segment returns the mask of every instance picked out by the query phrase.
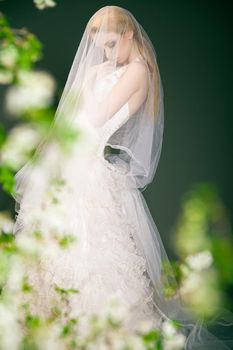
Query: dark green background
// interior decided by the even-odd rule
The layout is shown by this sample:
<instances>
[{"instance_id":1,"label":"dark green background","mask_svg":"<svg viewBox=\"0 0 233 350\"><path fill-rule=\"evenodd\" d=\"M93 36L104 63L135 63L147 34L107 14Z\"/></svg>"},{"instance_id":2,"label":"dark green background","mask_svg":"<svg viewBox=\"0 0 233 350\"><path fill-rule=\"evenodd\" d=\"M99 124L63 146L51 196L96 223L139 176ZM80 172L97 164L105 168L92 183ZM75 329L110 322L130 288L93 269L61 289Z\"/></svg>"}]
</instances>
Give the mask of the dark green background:
<instances>
[{"instance_id":1,"label":"dark green background","mask_svg":"<svg viewBox=\"0 0 233 350\"><path fill-rule=\"evenodd\" d=\"M37 35L44 45L43 58L35 67L45 69L51 72L63 87L67 78L76 51L87 22L96 10L105 5L117 5L128 9L142 25L151 39L155 48L164 90L165 116L165 123L163 149L156 175L152 184L148 186L144 194L160 232L165 246L169 254L174 253L168 238L180 207L182 194L189 189L193 182L206 181L213 181L217 186L231 218L233 212L232 189L233 171L232 167L233 131L232 96L232 16L231 1L208 1L204 0L172 1L94 1L60 0L55 8L39 11L34 6L32 0L22 1L0 0L0 11L8 15L12 26L18 28L24 26ZM5 87L1 87L0 94L2 104ZM1 120L7 121L6 115L1 110ZM7 202L1 204L1 210L5 207Z\"/></svg>"}]
</instances>

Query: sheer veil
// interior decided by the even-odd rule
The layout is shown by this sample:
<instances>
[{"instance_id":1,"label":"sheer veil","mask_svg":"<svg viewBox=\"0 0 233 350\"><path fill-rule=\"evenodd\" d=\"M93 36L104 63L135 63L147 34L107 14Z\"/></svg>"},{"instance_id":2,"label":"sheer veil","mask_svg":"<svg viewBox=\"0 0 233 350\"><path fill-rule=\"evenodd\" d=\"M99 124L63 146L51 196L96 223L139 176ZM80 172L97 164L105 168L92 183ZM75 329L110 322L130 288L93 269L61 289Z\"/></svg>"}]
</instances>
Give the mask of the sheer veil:
<instances>
[{"instance_id":1,"label":"sheer veil","mask_svg":"<svg viewBox=\"0 0 233 350\"><path fill-rule=\"evenodd\" d=\"M153 181L161 153L164 124L163 90L155 49L143 28L129 11L117 6L105 6L96 12L89 20L83 34L74 59L47 138L41 141L32 159L23 166L15 175L15 211L19 213L15 227L15 233L22 231L26 224L23 220L19 210L26 212L28 207L40 203L49 185L49 180L54 174L59 173L65 165L65 157L55 140L51 142L50 134L55 127L65 125L92 128L93 132L93 139L98 138L100 129L109 136L102 146L107 146L116 151L109 156L108 161L114 163L122 163L127 169L126 175L129 187L135 190L141 198L146 215L144 224L147 228L146 232L142 231L140 236L136 237L137 243L146 258L148 265L148 272L154 285L154 304L161 315L161 320L174 318L180 322L184 331L189 334L185 349L231 349L233 341L221 331L221 326L233 326L233 316L224 310L217 321L219 332L216 336L205 327L202 320L195 320L184 305L178 291L175 296L167 298L163 293L165 285L174 287L176 280L170 264L158 231L141 192ZM106 80L113 79L117 74L121 74L120 79L111 89L106 89ZM164 276L161 271L162 263L170 267L168 276ZM141 79L141 86L140 93L134 89L137 79ZM127 47L132 51L126 52L125 38L131 39L132 45ZM108 134L113 122L116 124L115 132ZM123 110L128 112L120 117ZM129 53L135 52L134 57ZM126 56L131 58L124 60Z\"/></svg>"}]
</instances>

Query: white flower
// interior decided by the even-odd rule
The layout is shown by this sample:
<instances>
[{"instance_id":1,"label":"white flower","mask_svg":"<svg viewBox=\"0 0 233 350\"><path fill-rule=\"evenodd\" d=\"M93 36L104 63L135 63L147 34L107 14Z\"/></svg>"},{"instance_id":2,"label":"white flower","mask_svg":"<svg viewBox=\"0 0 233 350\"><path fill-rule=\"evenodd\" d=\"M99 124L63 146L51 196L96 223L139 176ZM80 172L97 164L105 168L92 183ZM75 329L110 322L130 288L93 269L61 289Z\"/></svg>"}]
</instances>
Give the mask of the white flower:
<instances>
[{"instance_id":1,"label":"white flower","mask_svg":"<svg viewBox=\"0 0 233 350\"><path fill-rule=\"evenodd\" d=\"M128 340L129 348L132 348L134 350L144 350L145 348L144 342L142 338L135 335L136 336L130 336L132 337L127 336ZM122 349L124 348L119 348L119 350ZM127 348L127 347L128 346L124 347Z\"/></svg>"},{"instance_id":2,"label":"white flower","mask_svg":"<svg viewBox=\"0 0 233 350\"><path fill-rule=\"evenodd\" d=\"M0 232L8 233L12 233L13 231L14 222L12 218L10 216L8 212L0 212Z\"/></svg>"},{"instance_id":3,"label":"white flower","mask_svg":"<svg viewBox=\"0 0 233 350\"><path fill-rule=\"evenodd\" d=\"M176 334L176 329L172 322L173 321L168 320L165 320L162 325L162 332L165 337L170 337Z\"/></svg>"},{"instance_id":4,"label":"white flower","mask_svg":"<svg viewBox=\"0 0 233 350\"><path fill-rule=\"evenodd\" d=\"M182 334L178 334L177 332L172 338L168 339L164 339L163 342L164 350L180 350L184 348L184 343L185 345L186 337Z\"/></svg>"},{"instance_id":5,"label":"white flower","mask_svg":"<svg viewBox=\"0 0 233 350\"><path fill-rule=\"evenodd\" d=\"M3 146L1 152L1 163L9 165L16 169L20 167L28 160L28 156L30 153L36 146L39 142L41 136L35 129L26 124L22 124L15 127L10 130L7 140Z\"/></svg>"},{"instance_id":6,"label":"white flower","mask_svg":"<svg viewBox=\"0 0 233 350\"><path fill-rule=\"evenodd\" d=\"M150 330L154 328L154 324L152 320L151 321L147 320L144 320L140 322L138 330L139 328L140 332L146 333L150 331Z\"/></svg>"},{"instance_id":7,"label":"white flower","mask_svg":"<svg viewBox=\"0 0 233 350\"><path fill-rule=\"evenodd\" d=\"M91 327L90 320L88 314L83 314L79 316L78 329L78 334L81 339L88 337L91 331Z\"/></svg>"},{"instance_id":8,"label":"white flower","mask_svg":"<svg viewBox=\"0 0 233 350\"><path fill-rule=\"evenodd\" d=\"M194 272L190 272L190 273L182 282L180 289L181 294L183 294L183 295L192 293L198 290L199 287L203 282L202 278L198 273Z\"/></svg>"},{"instance_id":9,"label":"white flower","mask_svg":"<svg viewBox=\"0 0 233 350\"><path fill-rule=\"evenodd\" d=\"M62 205L48 205L48 207L44 210L38 211L38 221L41 222L41 228L42 232L52 230L56 231L57 234L62 234L67 231L67 226L65 210Z\"/></svg>"},{"instance_id":10,"label":"white flower","mask_svg":"<svg viewBox=\"0 0 233 350\"><path fill-rule=\"evenodd\" d=\"M46 329L42 328L37 337L37 346L39 350L64 350L64 346L62 344L60 336L62 327L59 324L53 323L46 327Z\"/></svg>"},{"instance_id":11,"label":"white flower","mask_svg":"<svg viewBox=\"0 0 233 350\"><path fill-rule=\"evenodd\" d=\"M199 271L205 269L207 269L211 265L213 261L213 257L210 251L206 250L189 256L186 259L186 261L189 267L194 270Z\"/></svg>"},{"instance_id":12,"label":"white flower","mask_svg":"<svg viewBox=\"0 0 233 350\"><path fill-rule=\"evenodd\" d=\"M109 298L106 308L103 311L104 314L111 317L112 320L116 322L123 322L127 316L128 310L127 306L123 304L120 294L119 296L116 290L116 293Z\"/></svg>"},{"instance_id":13,"label":"white flower","mask_svg":"<svg viewBox=\"0 0 233 350\"><path fill-rule=\"evenodd\" d=\"M21 334L14 310L11 309L9 305L7 306L1 303L0 304L0 337L1 349L5 349L18 350L20 346L19 347L21 340Z\"/></svg>"},{"instance_id":14,"label":"white flower","mask_svg":"<svg viewBox=\"0 0 233 350\"><path fill-rule=\"evenodd\" d=\"M17 244L20 249L22 249L23 252L27 254L34 254L38 253L43 250L42 247L42 246L35 236L34 236L30 233L24 232L26 233L20 234L18 235L16 239Z\"/></svg>"},{"instance_id":15,"label":"white flower","mask_svg":"<svg viewBox=\"0 0 233 350\"><path fill-rule=\"evenodd\" d=\"M18 73L19 84L15 86L9 87L6 93L5 102L5 107L7 111L11 114L15 116L19 116L24 110L32 108L37 108L46 107L51 105L53 101L53 96L55 91L56 85L54 78L48 73L44 71L29 71L23 70Z\"/></svg>"},{"instance_id":16,"label":"white flower","mask_svg":"<svg viewBox=\"0 0 233 350\"><path fill-rule=\"evenodd\" d=\"M25 271L23 266L20 261L20 260L15 258L13 263L12 264L7 280L7 291L8 293L11 292L15 293L20 290L21 286Z\"/></svg>"},{"instance_id":17,"label":"white flower","mask_svg":"<svg viewBox=\"0 0 233 350\"><path fill-rule=\"evenodd\" d=\"M37 8L41 10L42 9L49 7L53 7L57 5L56 4L53 0L34 0L34 2Z\"/></svg>"},{"instance_id":18,"label":"white flower","mask_svg":"<svg viewBox=\"0 0 233 350\"><path fill-rule=\"evenodd\" d=\"M112 346L114 350L121 350L125 348L126 346L126 342L124 338L124 337L121 336L120 332L117 334L111 334L111 340Z\"/></svg>"},{"instance_id":19,"label":"white flower","mask_svg":"<svg viewBox=\"0 0 233 350\"><path fill-rule=\"evenodd\" d=\"M117 350L127 349L140 350L145 350L145 346L142 338L135 333L124 332L124 330L122 329L118 329L117 331L109 333L107 334L110 336L110 340L112 345L112 349Z\"/></svg>"},{"instance_id":20,"label":"white flower","mask_svg":"<svg viewBox=\"0 0 233 350\"><path fill-rule=\"evenodd\" d=\"M10 46L1 49L0 52L0 64L12 68L10 67L14 67L15 64L17 59L18 55L17 49L12 45L8 45Z\"/></svg>"},{"instance_id":21,"label":"white flower","mask_svg":"<svg viewBox=\"0 0 233 350\"><path fill-rule=\"evenodd\" d=\"M7 71L0 69L0 83L3 84L7 84L11 83L11 82L13 78L13 73L11 71Z\"/></svg>"}]
</instances>

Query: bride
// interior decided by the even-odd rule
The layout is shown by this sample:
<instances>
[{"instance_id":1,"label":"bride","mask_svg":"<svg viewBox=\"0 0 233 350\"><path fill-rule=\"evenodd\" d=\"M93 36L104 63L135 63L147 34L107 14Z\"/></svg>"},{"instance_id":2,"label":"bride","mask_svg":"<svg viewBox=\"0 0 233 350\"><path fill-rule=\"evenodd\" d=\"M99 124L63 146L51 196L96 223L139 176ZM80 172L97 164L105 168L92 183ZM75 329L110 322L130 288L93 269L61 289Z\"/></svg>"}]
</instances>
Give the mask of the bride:
<instances>
[{"instance_id":1,"label":"bride","mask_svg":"<svg viewBox=\"0 0 233 350\"><path fill-rule=\"evenodd\" d=\"M219 346L215 349L229 349L202 327L193 321L183 305L178 292L172 298L165 295L165 287L175 284L175 278L170 268L169 276L164 273L163 266L170 264L158 231L142 193L154 177L160 156L162 144L164 121L163 90L154 48L146 33L130 12L118 6L105 6L99 10L90 18L83 35L76 54L50 130L67 126L74 128L76 137L71 147L64 147L62 140L49 138L41 142L32 159L19 170L15 177L16 182L15 207L18 214L14 228L15 238L20 241L28 232L41 231L48 241L44 248L51 247L53 254L42 261L41 270L28 272L34 286L38 287L38 297L31 306L35 312L46 314L50 312L48 299L52 292L51 285L55 283L64 288L77 288L80 292L70 298L70 312L75 316L81 312L92 313L102 311L110 297L116 297L132 311L125 325L132 329L142 319L150 320L155 327L160 327L163 320L176 319L190 332L185 349L214 349L213 344ZM56 250L54 237L72 233L76 240L69 249L63 252Z\"/></svg>"}]
</instances>

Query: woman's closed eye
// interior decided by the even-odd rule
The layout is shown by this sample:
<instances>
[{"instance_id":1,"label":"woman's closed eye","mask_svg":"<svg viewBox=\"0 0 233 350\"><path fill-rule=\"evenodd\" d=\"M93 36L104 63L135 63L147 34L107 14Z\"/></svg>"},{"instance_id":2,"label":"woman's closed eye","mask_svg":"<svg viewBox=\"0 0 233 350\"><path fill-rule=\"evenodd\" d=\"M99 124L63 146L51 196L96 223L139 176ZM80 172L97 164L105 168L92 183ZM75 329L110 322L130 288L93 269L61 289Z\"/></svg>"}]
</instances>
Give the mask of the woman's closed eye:
<instances>
[{"instance_id":1,"label":"woman's closed eye","mask_svg":"<svg viewBox=\"0 0 233 350\"><path fill-rule=\"evenodd\" d=\"M113 48L115 46L116 42L115 40L111 41L107 41L109 42L105 43L105 47L106 46L110 48Z\"/></svg>"}]
</instances>

